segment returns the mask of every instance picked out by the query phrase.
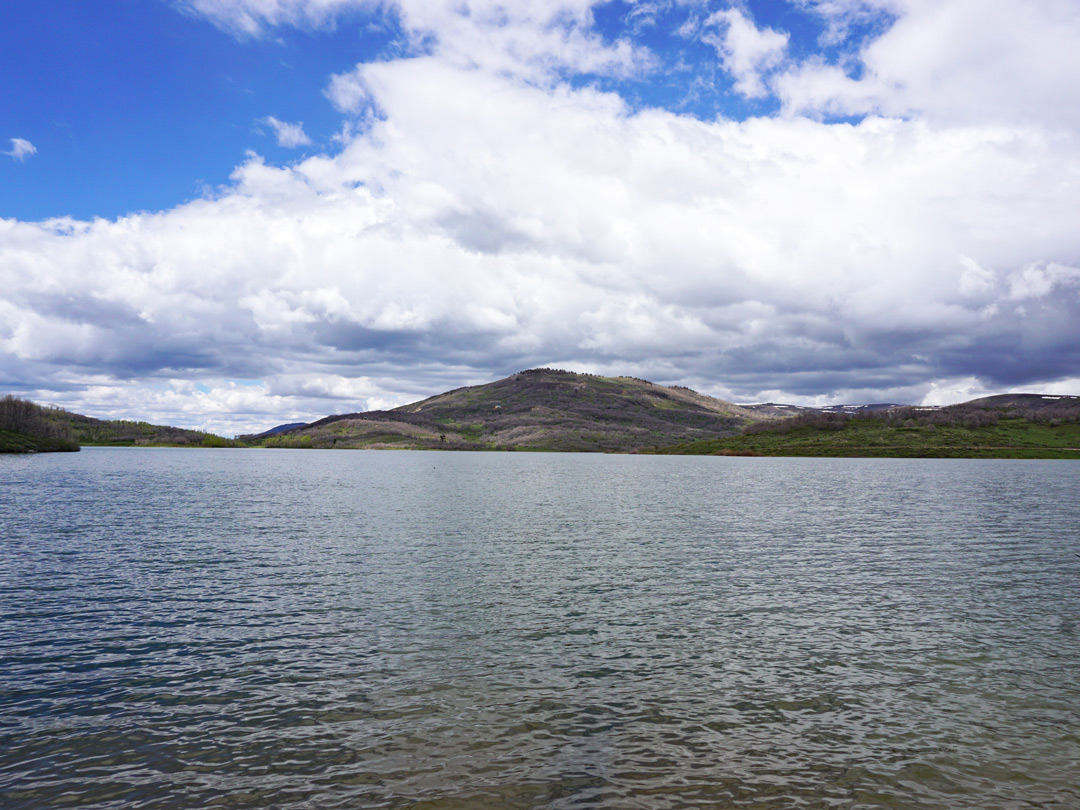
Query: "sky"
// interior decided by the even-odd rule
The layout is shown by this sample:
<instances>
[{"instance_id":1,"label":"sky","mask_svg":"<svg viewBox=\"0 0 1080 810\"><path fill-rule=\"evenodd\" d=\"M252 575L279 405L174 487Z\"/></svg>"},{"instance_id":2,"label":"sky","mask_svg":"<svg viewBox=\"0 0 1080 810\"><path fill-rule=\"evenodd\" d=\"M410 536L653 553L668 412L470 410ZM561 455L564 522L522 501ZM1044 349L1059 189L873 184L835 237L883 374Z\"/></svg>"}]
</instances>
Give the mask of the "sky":
<instances>
[{"instance_id":1,"label":"sky","mask_svg":"<svg viewBox=\"0 0 1080 810\"><path fill-rule=\"evenodd\" d=\"M1080 395L1080 5L1073 0L530 0L6 0L0 7L0 391L103 418L134 418L232 435L339 413L389 407L538 366L647 378L739 402L947 404L1007 390Z\"/></svg>"}]
</instances>

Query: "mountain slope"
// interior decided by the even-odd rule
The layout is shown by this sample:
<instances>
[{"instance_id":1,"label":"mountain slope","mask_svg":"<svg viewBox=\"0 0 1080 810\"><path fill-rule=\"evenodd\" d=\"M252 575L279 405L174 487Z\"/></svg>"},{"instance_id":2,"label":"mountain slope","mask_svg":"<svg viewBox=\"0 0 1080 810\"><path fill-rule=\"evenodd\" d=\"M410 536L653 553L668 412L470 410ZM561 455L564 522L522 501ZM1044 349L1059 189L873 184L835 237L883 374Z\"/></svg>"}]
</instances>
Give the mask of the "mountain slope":
<instances>
[{"instance_id":1,"label":"mountain slope","mask_svg":"<svg viewBox=\"0 0 1080 810\"><path fill-rule=\"evenodd\" d=\"M279 447L506 449L570 451L620 451L732 435L744 425L763 418L736 405L680 387L666 387L635 378L598 376L551 369L533 369L484 385L461 388L388 411L378 411L332 416L272 437L238 437L244 441Z\"/></svg>"}]
</instances>

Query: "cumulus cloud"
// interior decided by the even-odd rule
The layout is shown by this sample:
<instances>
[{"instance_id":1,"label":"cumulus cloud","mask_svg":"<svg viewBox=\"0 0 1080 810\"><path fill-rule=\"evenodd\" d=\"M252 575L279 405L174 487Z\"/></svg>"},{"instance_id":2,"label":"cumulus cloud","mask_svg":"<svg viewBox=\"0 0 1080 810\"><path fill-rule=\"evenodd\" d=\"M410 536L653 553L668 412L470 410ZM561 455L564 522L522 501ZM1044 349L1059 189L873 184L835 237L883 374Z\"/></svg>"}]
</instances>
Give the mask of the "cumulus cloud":
<instances>
[{"instance_id":1,"label":"cumulus cloud","mask_svg":"<svg viewBox=\"0 0 1080 810\"><path fill-rule=\"evenodd\" d=\"M1046 211L1080 207L1080 182L1063 182L1061 157L1077 152L1077 140L996 127L944 128L876 117L856 126L771 118L707 123L655 109L632 114L617 96L590 89L545 89L428 58L364 65L357 73L385 115L335 156L316 156L290 167L273 167L254 155L236 171L231 192L162 213L91 222L4 223L0 231L0 280L4 293L0 351L46 374L110 375L262 380L273 396L352 396L351 410L372 397L389 403L542 363L639 373L745 399L775 388L795 397L905 389L967 374L1010 385L1034 365L1043 380L1071 373L1078 361L1080 306L1068 257L1080 249L1069 217L1045 218ZM408 382L354 391L341 381L377 377ZM338 382L296 387L299 376Z\"/></svg>"},{"instance_id":2,"label":"cumulus cloud","mask_svg":"<svg viewBox=\"0 0 1080 810\"><path fill-rule=\"evenodd\" d=\"M292 123L281 121L273 116L269 116L262 120L271 127L274 131L278 145L288 148L295 148L312 144L311 138L304 132L302 122Z\"/></svg>"},{"instance_id":3,"label":"cumulus cloud","mask_svg":"<svg viewBox=\"0 0 1080 810\"><path fill-rule=\"evenodd\" d=\"M11 138L12 149L9 151L4 151L3 154L7 155L18 161L24 161L27 157L37 153L36 147L28 140L21 138Z\"/></svg>"},{"instance_id":4,"label":"cumulus cloud","mask_svg":"<svg viewBox=\"0 0 1080 810\"><path fill-rule=\"evenodd\" d=\"M780 65L785 55L790 35L767 28L759 29L742 11L733 8L711 14L705 22L705 27L717 29L702 36L702 40L714 46L721 58L723 67L735 78L735 91L749 98L759 98L768 94L762 74Z\"/></svg>"},{"instance_id":5,"label":"cumulus cloud","mask_svg":"<svg viewBox=\"0 0 1080 810\"><path fill-rule=\"evenodd\" d=\"M1080 126L1080 109L1061 100L1071 96L1080 79L1080 6L1070 0L894 0L869 3L852 0L833 0L816 6L836 23L874 11L888 19L886 31L863 42L853 65L830 64L815 58L793 67L775 79L774 86L788 113L855 115L874 113L893 116L921 116L951 124L993 121L1021 124L1045 123L1072 128Z\"/></svg>"},{"instance_id":6,"label":"cumulus cloud","mask_svg":"<svg viewBox=\"0 0 1080 810\"><path fill-rule=\"evenodd\" d=\"M415 39L433 41L437 52L448 64L513 75L535 82L560 77L565 73L630 76L646 69L652 63L648 51L625 40L608 42L592 28L592 9L597 0L548 0L526 3L508 3L498 0L399 0L397 4L402 25Z\"/></svg>"},{"instance_id":7,"label":"cumulus cloud","mask_svg":"<svg viewBox=\"0 0 1080 810\"><path fill-rule=\"evenodd\" d=\"M339 151L276 167L251 154L219 193L166 211L105 220L0 221L0 373L5 387L103 415L134 415L237 432L320 415L397 404L540 364L642 376L744 401L932 401L1019 386L1070 385L1080 367L1080 242L1071 213L1080 209L1080 136L1051 110L1023 121L1005 108L1000 116L868 115L856 123L837 123L791 114L765 118L704 120L660 109L631 109L617 93L559 80L558 70L632 70L640 54L592 34L587 5L551 1L495 18L495 5L401 4L409 30L438 34L424 54L356 66L331 79L326 92L348 120ZM747 96L811 71L782 63L783 42L732 11L718 40ZM902 97L904 110L933 109L938 90L921 93L915 72L836 77L857 87L844 103L867 111ZM219 9L245 7L267 26L308 5L220 2ZM827 88L811 106L818 113L844 94ZM928 6L896 2L896 13L929 14ZM744 23L754 29L745 39L730 32Z\"/></svg>"},{"instance_id":8,"label":"cumulus cloud","mask_svg":"<svg viewBox=\"0 0 1080 810\"><path fill-rule=\"evenodd\" d=\"M456 65L514 74L535 81L546 80L565 71L620 76L634 75L651 63L648 51L623 40L610 43L592 29L592 8L598 0L544 0L540 2L507 3L503 0L179 0L182 8L206 18L223 29L244 36L264 36L273 29L285 25L315 27L331 25L337 17L348 11L379 11L390 13L418 54L434 46L443 58Z\"/></svg>"}]
</instances>

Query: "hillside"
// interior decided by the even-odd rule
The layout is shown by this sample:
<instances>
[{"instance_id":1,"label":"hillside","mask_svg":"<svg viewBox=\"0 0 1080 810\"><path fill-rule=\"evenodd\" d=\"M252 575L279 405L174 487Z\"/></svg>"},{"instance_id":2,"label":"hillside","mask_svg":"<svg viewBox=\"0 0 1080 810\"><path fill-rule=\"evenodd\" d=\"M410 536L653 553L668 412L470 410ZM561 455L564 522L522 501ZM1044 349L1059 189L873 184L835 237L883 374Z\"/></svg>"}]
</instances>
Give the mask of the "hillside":
<instances>
[{"instance_id":1,"label":"hillside","mask_svg":"<svg viewBox=\"0 0 1080 810\"><path fill-rule=\"evenodd\" d=\"M30 402L8 395L0 400L0 453L15 453L66 452L79 451L79 445L68 427L50 416L55 412Z\"/></svg>"},{"instance_id":2,"label":"hillside","mask_svg":"<svg viewBox=\"0 0 1080 810\"><path fill-rule=\"evenodd\" d=\"M332 416L276 435L242 436L237 440L269 447L547 450L552 451L624 451L736 434L743 426L762 417L733 404L680 387L666 387L630 377L604 377L550 369L533 369L484 385L461 388L391 410Z\"/></svg>"},{"instance_id":3,"label":"hillside","mask_svg":"<svg viewBox=\"0 0 1080 810\"><path fill-rule=\"evenodd\" d=\"M1074 418L1080 410L1080 396L1051 395L1019 393L998 395L975 399L954 408L970 410L975 409L1022 412L1047 416L1051 418L1057 417Z\"/></svg>"},{"instance_id":4,"label":"hillside","mask_svg":"<svg viewBox=\"0 0 1080 810\"><path fill-rule=\"evenodd\" d=\"M80 449L78 444L71 440L53 437L34 435L0 428L0 453L31 453L54 452L76 452Z\"/></svg>"},{"instance_id":5,"label":"hillside","mask_svg":"<svg viewBox=\"0 0 1080 810\"><path fill-rule=\"evenodd\" d=\"M117 420L102 420L52 407L45 407L9 395L0 400L0 452L26 452L77 451L81 445L205 447L220 447L237 446L235 442L209 433L141 422Z\"/></svg>"},{"instance_id":6,"label":"hillside","mask_svg":"<svg viewBox=\"0 0 1080 810\"><path fill-rule=\"evenodd\" d=\"M143 421L103 420L64 411L59 411L80 445L127 446L213 447L228 447L239 446L236 442L211 433L168 426L151 424Z\"/></svg>"},{"instance_id":7,"label":"hillside","mask_svg":"<svg viewBox=\"0 0 1080 810\"><path fill-rule=\"evenodd\" d=\"M833 413L803 414L765 424L750 425L741 435L714 440L683 443L655 451L659 453L788 456L973 458L1080 458L1080 398L1022 394L989 397L942 408L896 407L886 411L868 411L855 414Z\"/></svg>"}]
</instances>

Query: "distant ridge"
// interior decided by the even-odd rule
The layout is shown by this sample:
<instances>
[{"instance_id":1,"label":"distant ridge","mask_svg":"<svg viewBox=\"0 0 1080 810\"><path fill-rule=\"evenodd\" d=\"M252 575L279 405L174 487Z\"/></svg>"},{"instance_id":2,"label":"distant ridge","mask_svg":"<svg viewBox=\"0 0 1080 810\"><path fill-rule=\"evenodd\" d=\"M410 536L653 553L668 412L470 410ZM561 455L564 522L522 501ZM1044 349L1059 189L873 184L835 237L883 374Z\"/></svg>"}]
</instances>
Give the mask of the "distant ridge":
<instances>
[{"instance_id":1,"label":"distant ridge","mask_svg":"<svg viewBox=\"0 0 1080 810\"><path fill-rule=\"evenodd\" d=\"M762 416L788 417L800 414L819 413L853 413L885 411L904 406L896 403L877 403L857 405L844 404L819 407L772 403L761 403L757 404L745 404L738 406Z\"/></svg>"},{"instance_id":2,"label":"distant ridge","mask_svg":"<svg viewBox=\"0 0 1080 810\"><path fill-rule=\"evenodd\" d=\"M941 407L903 406L876 408L801 409L789 417L751 424L738 436L684 443L656 450L661 453L735 455L938 458L1035 458L1080 459L1080 397L1033 394L1008 394L979 398L968 402Z\"/></svg>"},{"instance_id":3,"label":"distant ridge","mask_svg":"<svg viewBox=\"0 0 1080 810\"><path fill-rule=\"evenodd\" d=\"M964 407L999 408L1018 408L1033 411L1042 411L1056 409L1062 409L1071 410L1080 408L1080 396L1064 395L1053 395L1022 393L996 395L980 398L963 403Z\"/></svg>"},{"instance_id":4,"label":"distant ridge","mask_svg":"<svg viewBox=\"0 0 1080 810\"><path fill-rule=\"evenodd\" d=\"M295 422L276 426L258 434L254 434L255 438L264 438L280 434L296 428L302 427L309 423L299 422Z\"/></svg>"}]
</instances>

